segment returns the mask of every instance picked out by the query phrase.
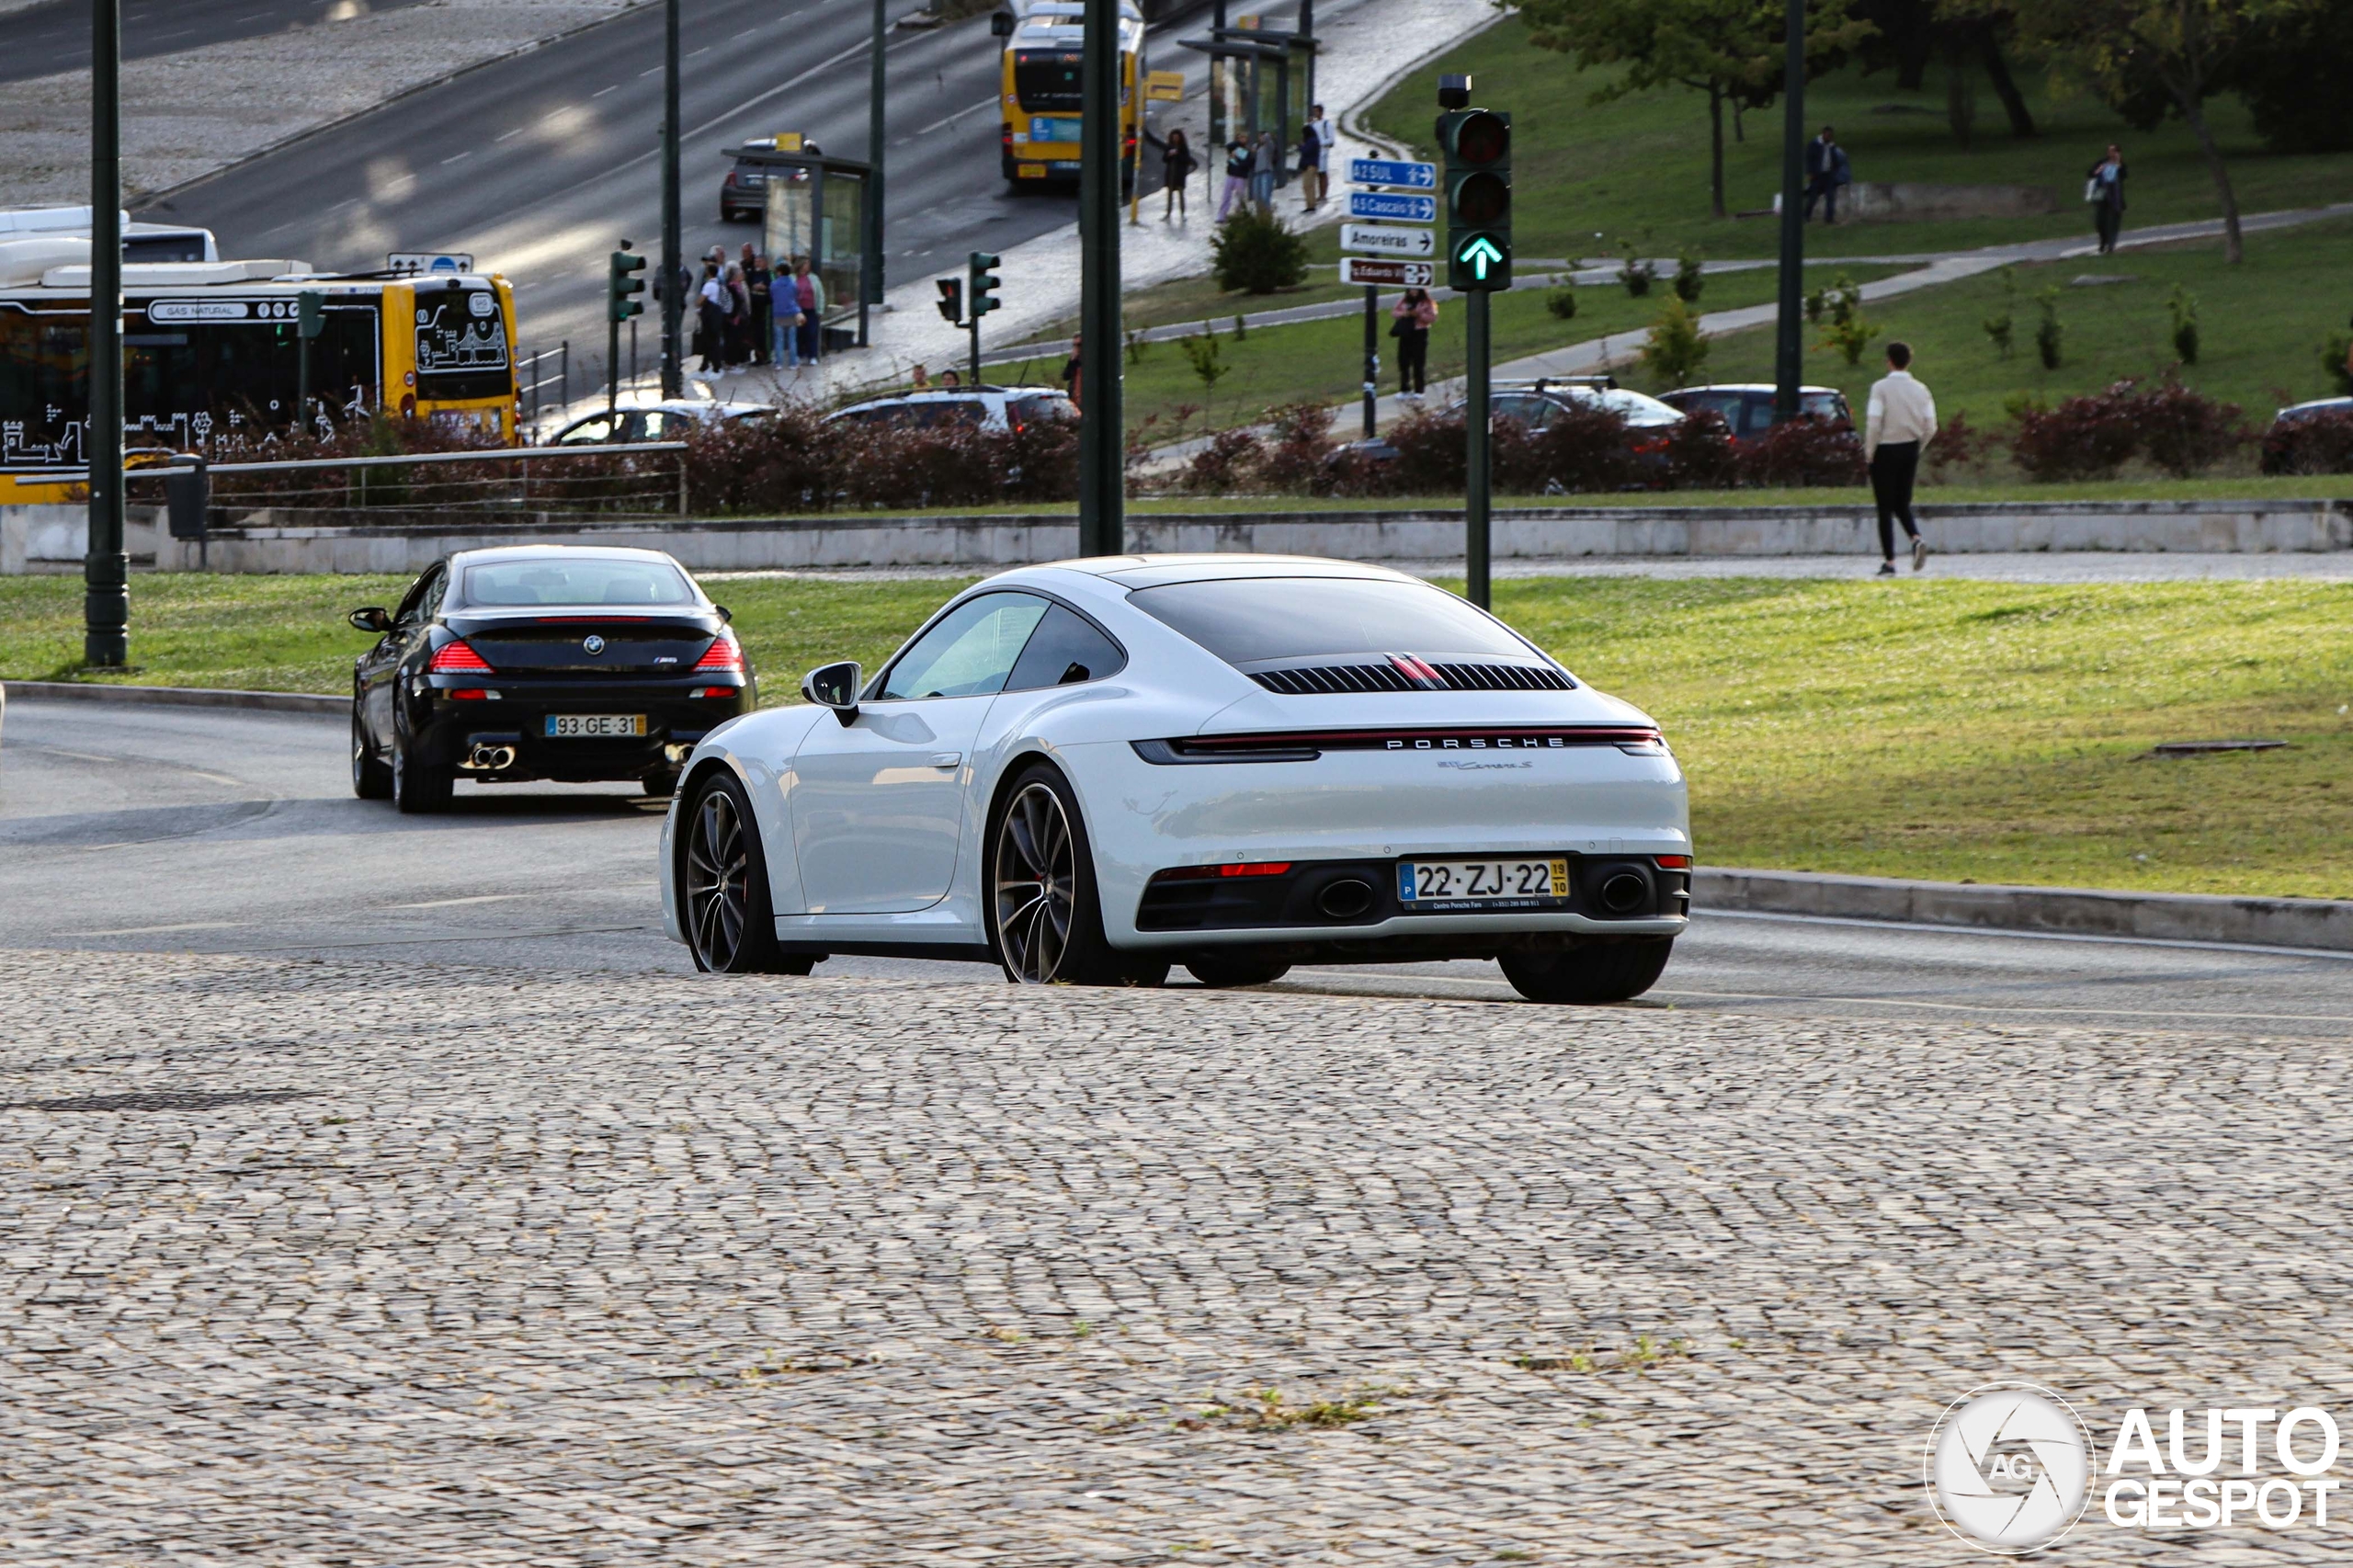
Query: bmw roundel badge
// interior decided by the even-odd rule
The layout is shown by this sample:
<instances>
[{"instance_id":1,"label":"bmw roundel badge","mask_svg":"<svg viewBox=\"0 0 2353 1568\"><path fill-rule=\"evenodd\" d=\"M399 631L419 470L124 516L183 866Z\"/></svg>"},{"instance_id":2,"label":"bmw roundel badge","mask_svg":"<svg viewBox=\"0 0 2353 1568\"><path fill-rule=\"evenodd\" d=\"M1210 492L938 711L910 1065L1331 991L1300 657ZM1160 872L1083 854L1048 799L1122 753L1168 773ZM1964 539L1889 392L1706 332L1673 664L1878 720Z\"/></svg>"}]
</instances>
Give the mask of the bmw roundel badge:
<instances>
[{"instance_id":1,"label":"bmw roundel badge","mask_svg":"<svg viewBox=\"0 0 2353 1568\"><path fill-rule=\"evenodd\" d=\"M593 656L601 654L607 645L606 641L601 635L591 633L583 641L582 648L586 654Z\"/></svg>"}]
</instances>

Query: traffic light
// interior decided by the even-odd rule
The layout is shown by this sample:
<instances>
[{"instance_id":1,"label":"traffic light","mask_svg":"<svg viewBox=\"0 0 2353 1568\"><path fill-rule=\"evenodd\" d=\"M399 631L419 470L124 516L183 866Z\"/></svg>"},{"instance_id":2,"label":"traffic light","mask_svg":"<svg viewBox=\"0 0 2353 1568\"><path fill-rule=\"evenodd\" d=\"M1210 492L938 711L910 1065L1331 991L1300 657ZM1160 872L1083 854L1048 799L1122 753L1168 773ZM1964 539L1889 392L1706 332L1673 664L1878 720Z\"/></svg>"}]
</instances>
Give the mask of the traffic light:
<instances>
[{"instance_id":1,"label":"traffic light","mask_svg":"<svg viewBox=\"0 0 2353 1568\"><path fill-rule=\"evenodd\" d=\"M301 338L307 340L318 337L323 334L325 296L322 290L305 290L298 294L298 332Z\"/></svg>"},{"instance_id":2,"label":"traffic light","mask_svg":"<svg viewBox=\"0 0 2353 1568\"><path fill-rule=\"evenodd\" d=\"M1449 285L1458 291L1506 290L1511 281L1510 114L1476 108L1448 110L1438 117L1437 134L1444 157Z\"/></svg>"},{"instance_id":3,"label":"traffic light","mask_svg":"<svg viewBox=\"0 0 2353 1568\"><path fill-rule=\"evenodd\" d=\"M993 271L1000 263L1000 256L973 251L968 257L967 309L972 319L976 322L983 315L1000 308L1002 301L995 297L994 290L1001 286L1001 280Z\"/></svg>"},{"instance_id":4,"label":"traffic light","mask_svg":"<svg viewBox=\"0 0 2353 1568\"><path fill-rule=\"evenodd\" d=\"M608 321L616 324L643 314L643 304L633 298L645 290L645 282L633 275L644 270L648 263L644 256L632 254L630 241L622 240L620 248L610 254L608 267Z\"/></svg>"},{"instance_id":5,"label":"traffic light","mask_svg":"<svg viewBox=\"0 0 2353 1568\"><path fill-rule=\"evenodd\" d=\"M963 283L955 278L936 279L936 286L940 296L937 307L943 319L953 324L962 324L962 303Z\"/></svg>"}]
</instances>

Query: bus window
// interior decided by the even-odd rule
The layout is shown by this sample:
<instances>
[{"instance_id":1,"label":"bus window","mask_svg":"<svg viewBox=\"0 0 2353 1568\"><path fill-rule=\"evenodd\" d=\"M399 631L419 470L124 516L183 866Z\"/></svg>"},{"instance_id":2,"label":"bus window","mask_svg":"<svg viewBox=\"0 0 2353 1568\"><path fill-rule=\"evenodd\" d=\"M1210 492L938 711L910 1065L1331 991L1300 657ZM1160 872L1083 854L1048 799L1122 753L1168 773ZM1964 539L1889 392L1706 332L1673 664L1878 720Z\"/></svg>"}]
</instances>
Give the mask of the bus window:
<instances>
[{"instance_id":1,"label":"bus window","mask_svg":"<svg viewBox=\"0 0 2353 1568\"><path fill-rule=\"evenodd\" d=\"M1083 108L1082 56L1076 52L1054 51L1017 51L1014 69L1015 92L1021 108L1028 113L1054 112L1079 113Z\"/></svg>"},{"instance_id":2,"label":"bus window","mask_svg":"<svg viewBox=\"0 0 2353 1568\"><path fill-rule=\"evenodd\" d=\"M69 324L43 319L0 303L0 460L11 465L70 466L83 461L80 411L87 405L86 324L78 318Z\"/></svg>"},{"instance_id":3,"label":"bus window","mask_svg":"<svg viewBox=\"0 0 2353 1568\"><path fill-rule=\"evenodd\" d=\"M125 333L124 417L183 445L201 444L209 430L231 432L282 427L293 422L300 373L300 337L292 319L141 323L134 314ZM334 417L371 412L378 401L377 309L368 305L329 307L321 335L310 347L313 393Z\"/></svg>"},{"instance_id":4,"label":"bus window","mask_svg":"<svg viewBox=\"0 0 2353 1568\"><path fill-rule=\"evenodd\" d=\"M512 391L513 377L507 353L506 330L494 291L454 283L439 288L421 284L415 291L416 312L415 338L416 394L420 401L458 401L504 396Z\"/></svg>"}]
</instances>

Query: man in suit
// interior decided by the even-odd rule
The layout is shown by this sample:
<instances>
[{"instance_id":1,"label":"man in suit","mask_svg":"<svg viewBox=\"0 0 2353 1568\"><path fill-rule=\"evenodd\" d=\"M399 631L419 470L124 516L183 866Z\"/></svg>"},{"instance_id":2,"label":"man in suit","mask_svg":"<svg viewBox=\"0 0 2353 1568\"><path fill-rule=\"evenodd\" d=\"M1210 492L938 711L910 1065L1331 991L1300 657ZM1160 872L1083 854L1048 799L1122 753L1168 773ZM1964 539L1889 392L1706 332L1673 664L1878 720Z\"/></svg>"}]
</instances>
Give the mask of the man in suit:
<instances>
[{"instance_id":1,"label":"man in suit","mask_svg":"<svg viewBox=\"0 0 2353 1568\"><path fill-rule=\"evenodd\" d=\"M1836 142L1832 127L1824 125L1818 137L1806 145L1805 168L1808 178L1803 214L1806 221L1811 221L1818 199L1823 203L1825 223L1835 223L1837 188L1851 182L1851 169L1846 150Z\"/></svg>"}]
</instances>

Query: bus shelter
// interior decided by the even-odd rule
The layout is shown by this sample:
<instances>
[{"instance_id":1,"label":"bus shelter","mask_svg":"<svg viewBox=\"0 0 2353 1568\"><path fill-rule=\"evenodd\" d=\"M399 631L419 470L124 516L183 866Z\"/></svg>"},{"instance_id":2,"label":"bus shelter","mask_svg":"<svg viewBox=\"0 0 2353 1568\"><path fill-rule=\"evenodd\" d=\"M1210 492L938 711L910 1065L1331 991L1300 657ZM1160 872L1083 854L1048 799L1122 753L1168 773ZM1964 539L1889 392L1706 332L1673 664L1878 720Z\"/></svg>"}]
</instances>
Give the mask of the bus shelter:
<instances>
[{"instance_id":1,"label":"bus shelter","mask_svg":"<svg viewBox=\"0 0 2353 1568\"><path fill-rule=\"evenodd\" d=\"M822 317L827 350L868 344L868 306L863 289L864 205L870 169L868 163L827 156L816 151L785 152L757 141L731 151L729 156L760 165L765 178L763 247L772 266L788 272L793 258L806 256L822 285L825 302Z\"/></svg>"},{"instance_id":2,"label":"bus shelter","mask_svg":"<svg viewBox=\"0 0 2353 1568\"><path fill-rule=\"evenodd\" d=\"M1299 128L1306 122L1314 98L1314 56L1318 45L1313 32L1312 0L1302 6L1300 29L1290 31L1259 27L1256 17L1243 17L1231 28L1220 18L1207 35L1180 40L1181 46L1210 56L1209 136L1212 146L1222 147L1238 137L1253 141L1261 131L1271 131L1281 153L1277 164L1278 184L1288 184Z\"/></svg>"}]
</instances>

